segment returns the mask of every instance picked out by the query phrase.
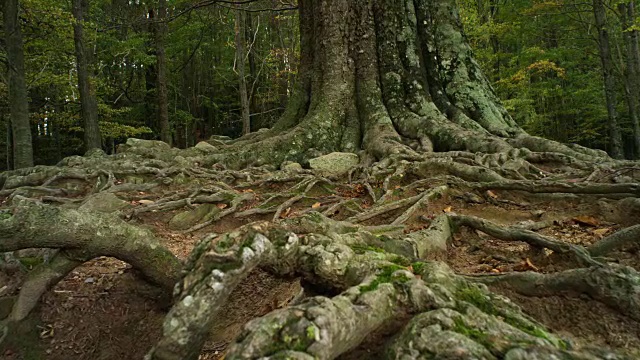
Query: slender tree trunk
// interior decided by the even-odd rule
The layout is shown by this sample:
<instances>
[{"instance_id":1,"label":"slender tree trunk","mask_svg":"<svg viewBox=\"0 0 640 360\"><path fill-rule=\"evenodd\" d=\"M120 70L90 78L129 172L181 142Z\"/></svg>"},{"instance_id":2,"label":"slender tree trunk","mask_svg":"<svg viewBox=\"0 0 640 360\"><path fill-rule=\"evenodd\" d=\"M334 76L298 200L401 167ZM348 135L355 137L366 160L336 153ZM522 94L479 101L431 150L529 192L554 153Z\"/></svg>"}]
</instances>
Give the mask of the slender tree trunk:
<instances>
[{"instance_id":1,"label":"slender tree trunk","mask_svg":"<svg viewBox=\"0 0 640 360\"><path fill-rule=\"evenodd\" d=\"M245 73L245 32L246 32L244 19L245 15L242 10L238 9L235 15L235 34L236 56L236 61L239 83L239 91L241 107L241 116L243 128L242 134L245 135L251 132L250 113L250 108L247 91L247 87Z\"/></svg>"},{"instance_id":2,"label":"slender tree trunk","mask_svg":"<svg viewBox=\"0 0 640 360\"><path fill-rule=\"evenodd\" d=\"M606 20L606 12L604 4L602 0L593 0L593 9L599 36L599 51L602 64L602 69L604 80L604 85L607 111L608 113L608 125L611 145L610 152L612 157L617 158L623 158L622 141L620 129L617 120L615 85L615 81L610 46L609 37Z\"/></svg>"},{"instance_id":3,"label":"slender tree trunk","mask_svg":"<svg viewBox=\"0 0 640 360\"><path fill-rule=\"evenodd\" d=\"M165 40L167 29L167 7L166 0L159 0L158 5L158 14L156 26L156 33L157 87L157 97L158 111L157 113L161 140L171 145L172 143L172 136L169 122L168 105L168 98L165 49Z\"/></svg>"},{"instance_id":4,"label":"slender tree trunk","mask_svg":"<svg viewBox=\"0 0 640 360\"><path fill-rule=\"evenodd\" d=\"M640 99L640 76L633 57L638 55L634 53L634 39L637 44L637 33L635 39L632 33L637 31L628 31L629 28L634 18L634 4L631 2L626 4L619 4L618 8L621 15L621 22L626 53L626 57L625 91L626 98L629 109L629 115L632 123L634 144L634 158L640 158L640 125L638 112L640 111L639 103Z\"/></svg>"},{"instance_id":5,"label":"slender tree trunk","mask_svg":"<svg viewBox=\"0 0 640 360\"><path fill-rule=\"evenodd\" d=\"M151 63L146 66L144 71L145 89L144 103L145 125L154 130L154 131L159 130L159 126L157 123L157 92L157 72L155 64ZM156 17L154 8L149 8L145 15L147 16L147 32L155 38L155 29L154 22ZM146 43L147 50L147 55L151 56L155 56L154 44L150 41Z\"/></svg>"},{"instance_id":6,"label":"slender tree trunk","mask_svg":"<svg viewBox=\"0 0 640 360\"><path fill-rule=\"evenodd\" d=\"M11 118L10 117L13 145L12 149L14 165L15 168L23 168L33 166L33 154L31 130L29 119L28 96L25 78L25 72L22 33L18 19L18 0L6 0L4 6L4 28L9 76L9 103Z\"/></svg>"},{"instance_id":7,"label":"slender tree trunk","mask_svg":"<svg viewBox=\"0 0 640 360\"><path fill-rule=\"evenodd\" d=\"M248 90L250 114L256 112L257 104L255 93L254 83L257 83L257 72L255 52L255 40L254 33L253 16L247 12L245 20L246 36L245 38L250 45L247 51L247 57L249 68L249 77L248 75L249 82L247 92Z\"/></svg>"},{"instance_id":8,"label":"slender tree trunk","mask_svg":"<svg viewBox=\"0 0 640 360\"><path fill-rule=\"evenodd\" d=\"M97 101L95 88L89 67L89 62L90 55L85 47L84 31L83 27L84 19L84 15L88 6L87 0L72 0L72 9L75 20L73 27L74 29L74 38L78 79L78 85L80 94L81 106L81 112L84 123L84 140L86 150L102 147L100 130L98 124Z\"/></svg>"}]
</instances>

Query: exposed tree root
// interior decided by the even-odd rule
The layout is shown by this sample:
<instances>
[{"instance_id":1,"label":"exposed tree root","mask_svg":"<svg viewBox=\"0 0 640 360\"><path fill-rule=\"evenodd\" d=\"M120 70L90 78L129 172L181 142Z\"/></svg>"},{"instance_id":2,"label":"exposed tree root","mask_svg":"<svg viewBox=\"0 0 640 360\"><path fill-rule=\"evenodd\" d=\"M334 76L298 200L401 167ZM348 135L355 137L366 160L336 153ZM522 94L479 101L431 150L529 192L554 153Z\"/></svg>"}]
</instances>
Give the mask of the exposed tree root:
<instances>
[{"instance_id":1,"label":"exposed tree root","mask_svg":"<svg viewBox=\"0 0 640 360\"><path fill-rule=\"evenodd\" d=\"M527 243L532 246L540 248L547 248L561 254L571 253L580 264L587 266L601 266L602 264L591 257L585 248L546 237L529 230L525 230L517 227L503 227L480 218L469 216L454 215L450 217L453 224L457 226L466 226L481 231L499 239L510 241L522 241Z\"/></svg>"},{"instance_id":2,"label":"exposed tree root","mask_svg":"<svg viewBox=\"0 0 640 360\"><path fill-rule=\"evenodd\" d=\"M590 254L595 257L601 256L605 256L612 252L627 246L636 246L640 245L640 225L636 225L624 229L617 232L604 238L588 248Z\"/></svg>"},{"instance_id":3,"label":"exposed tree root","mask_svg":"<svg viewBox=\"0 0 640 360\"><path fill-rule=\"evenodd\" d=\"M573 269L551 274L541 274L533 272L513 273L498 275L475 276L471 279L487 284L503 284L523 295L530 296L544 296L564 294L578 296L583 294L610 306L636 320L640 319L640 274L632 268L610 264L606 266L596 266L588 268Z\"/></svg>"},{"instance_id":4,"label":"exposed tree root","mask_svg":"<svg viewBox=\"0 0 640 360\"><path fill-rule=\"evenodd\" d=\"M0 217L0 252L8 252L32 248L44 248L62 249L53 258L28 275L10 316L10 320L17 321L24 319L35 306L44 292L49 289L76 267L93 258L100 256L111 256L129 263L147 279L165 290L166 294L170 294L179 275L182 266L179 260L167 250L161 246L150 232L124 222L114 215L87 213L58 207L54 207L16 196L9 211L2 213Z\"/></svg>"}]
</instances>

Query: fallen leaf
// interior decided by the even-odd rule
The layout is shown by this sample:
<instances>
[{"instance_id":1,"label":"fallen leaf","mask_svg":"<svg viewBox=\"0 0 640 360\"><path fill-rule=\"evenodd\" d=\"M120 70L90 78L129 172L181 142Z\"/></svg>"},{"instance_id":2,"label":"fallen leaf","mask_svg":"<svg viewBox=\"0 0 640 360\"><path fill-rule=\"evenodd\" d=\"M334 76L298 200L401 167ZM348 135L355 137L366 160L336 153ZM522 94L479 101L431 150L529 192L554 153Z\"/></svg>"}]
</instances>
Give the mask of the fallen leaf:
<instances>
[{"instance_id":1,"label":"fallen leaf","mask_svg":"<svg viewBox=\"0 0 640 360\"><path fill-rule=\"evenodd\" d=\"M608 228L603 228L601 229L597 229L593 230L593 233L597 235L598 237L602 237L612 229Z\"/></svg>"},{"instance_id":2,"label":"fallen leaf","mask_svg":"<svg viewBox=\"0 0 640 360\"><path fill-rule=\"evenodd\" d=\"M494 199L497 199L498 197L495 193L490 190L487 190L487 195Z\"/></svg>"},{"instance_id":3,"label":"fallen leaf","mask_svg":"<svg viewBox=\"0 0 640 360\"><path fill-rule=\"evenodd\" d=\"M154 204L155 202L151 200L141 199L143 200L138 200L138 204L139 203L143 205L147 205Z\"/></svg>"},{"instance_id":4,"label":"fallen leaf","mask_svg":"<svg viewBox=\"0 0 640 360\"><path fill-rule=\"evenodd\" d=\"M281 218L286 218L289 214L291 210L290 206L289 208L288 208L281 214Z\"/></svg>"},{"instance_id":5,"label":"fallen leaf","mask_svg":"<svg viewBox=\"0 0 640 360\"><path fill-rule=\"evenodd\" d=\"M320 202L317 202L313 204L312 207L314 209L318 208L322 205L321 204Z\"/></svg>"},{"instance_id":6,"label":"fallen leaf","mask_svg":"<svg viewBox=\"0 0 640 360\"><path fill-rule=\"evenodd\" d=\"M501 273L501 272L499 269L495 269L495 268L490 271L493 273Z\"/></svg>"},{"instance_id":7,"label":"fallen leaf","mask_svg":"<svg viewBox=\"0 0 640 360\"><path fill-rule=\"evenodd\" d=\"M450 206L446 207L443 211L443 212L448 213L452 212L452 206Z\"/></svg>"},{"instance_id":8,"label":"fallen leaf","mask_svg":"<svg viewBox=\"0 0 640 360\"><path fill-rule=\"evenodd\" d=\"M227 208L228 206L227 204L223 203L218 203L220 204L216 204L216 207L222 210L223 209Z\"/></svg>"},{"instance_id":9,"label":"fallen leaf","mask_svg":"<svg viewBox=\"0 0 640 360\"><path fill-rule=\"evenodd\" d=\"M599 225L599 221L596 219L592 217L588 216L577 216L572 219L574 222L580 225L595 227Z\"/></svg>"}]
</instances>

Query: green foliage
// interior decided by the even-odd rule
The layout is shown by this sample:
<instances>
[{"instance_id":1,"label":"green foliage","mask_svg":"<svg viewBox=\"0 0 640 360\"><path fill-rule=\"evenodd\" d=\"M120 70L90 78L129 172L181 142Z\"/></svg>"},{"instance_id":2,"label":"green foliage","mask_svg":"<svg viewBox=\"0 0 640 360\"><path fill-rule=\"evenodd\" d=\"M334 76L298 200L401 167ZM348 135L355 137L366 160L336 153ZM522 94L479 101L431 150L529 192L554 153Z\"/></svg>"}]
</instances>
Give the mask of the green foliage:
<instances>
[{"instance_id":1,"label":"green foliage","mask_svg":"<svg viewBox=\"0 0 640 360\"><path fill-rule=\"evenodd\" d=\"M607 117L600 60L596 41L597 35L593 29L593 18L590 2L517 0L506 2L498 2L487 0L460 0L461 15L476 56L507 108L521 126L530 133L564 142L573 142L596 148L607 148L607 138L605 128ZM609 5L608 24L613 48L624 48L621 37L622 31L618 16L613 10L621 0L614 0ZM618 110L622 117L622 124L630 134L622 88L625 74L618 72ZM620 54L614 54L614 62L621 62ZM634 18L636 27L639 20Z\"/></svg>"}]
</instances>

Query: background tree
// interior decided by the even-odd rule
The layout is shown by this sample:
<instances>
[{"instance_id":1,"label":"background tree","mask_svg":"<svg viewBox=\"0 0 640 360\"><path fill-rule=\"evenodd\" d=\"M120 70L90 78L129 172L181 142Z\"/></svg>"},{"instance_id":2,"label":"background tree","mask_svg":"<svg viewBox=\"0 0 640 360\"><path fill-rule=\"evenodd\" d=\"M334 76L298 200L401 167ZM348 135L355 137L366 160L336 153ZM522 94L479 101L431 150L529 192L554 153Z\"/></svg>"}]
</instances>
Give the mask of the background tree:
<instances>
[{"instance_id":1,"label":"background tree","mask_svg":"<svg viewBox=\"0 0 640 360\"><path fill-rule=\"evenodd\" d=\"M102 148L102 144L100 130L98 123L98 107L97 103L95 85L91 75L92 71L90 67L91 52L87 49L85 36L84 34L85 16L88 6L88 0L72 0L72 9L75 20L74 27L74 38L78 79L78 86L81 104L82 117L84 124L84 138L85 146L86 150Z\"/></svg>"},{"instance_id":2,"label":"background tree","mask_svg":"<svg viewBox=\"0 0 640 360\"><path fill-rule=\"evenodd\" d=\"M33 166L33 160L32 139L29 118L28 96L25 75L24 55L22 33L19 17L19 4L18 0L10 0L4 2L3 10L4 16L4 29L7 59L8 79L8 101L10 108L11 119L13 164L15 168L23 168Z\"/></svg>"},{"instance_id":3,"label":"background tree","mask_svg":"<svg viewBox=\"0 0 640 360\"><path fill-rule=\"evenodd\" d=\"M168 100L167 69L165 49L165 43L167 28L167 5L166 0L158 0L158 15L154 25L156 38L156 60L157 82L157 87L158 121L160 129L160 139L168 144L172 144L172 136L169 121Z\"/></svg>"}]
</instances>

